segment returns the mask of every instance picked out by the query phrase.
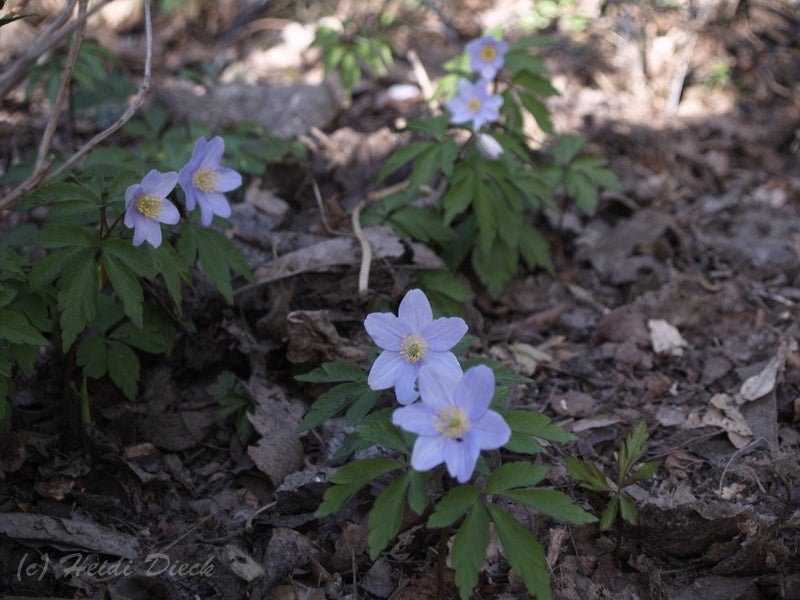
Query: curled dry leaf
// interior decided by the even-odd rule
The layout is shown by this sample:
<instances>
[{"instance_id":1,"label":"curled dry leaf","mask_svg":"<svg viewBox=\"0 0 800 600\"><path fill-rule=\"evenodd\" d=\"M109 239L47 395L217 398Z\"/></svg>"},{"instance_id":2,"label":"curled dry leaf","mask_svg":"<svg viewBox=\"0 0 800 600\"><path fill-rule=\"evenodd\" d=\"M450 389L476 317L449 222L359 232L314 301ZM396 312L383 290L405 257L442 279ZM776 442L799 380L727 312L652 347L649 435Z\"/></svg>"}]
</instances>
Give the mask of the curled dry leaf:
<instances>
[{"instance_id":1,"label":"curled dry leaf","mask_svg":"<svg viewBox=\"0 0 800 600\"><path fill-rule=\"evenodd\" d=\"M742 401L752 401L769 393L773 390L776 384L778 373L784 368L789 353L797 350L797 342L793 339L782 341L775 355L759 373L748 378L742 385L739 394Z\"/></svg>"}]
</instances>

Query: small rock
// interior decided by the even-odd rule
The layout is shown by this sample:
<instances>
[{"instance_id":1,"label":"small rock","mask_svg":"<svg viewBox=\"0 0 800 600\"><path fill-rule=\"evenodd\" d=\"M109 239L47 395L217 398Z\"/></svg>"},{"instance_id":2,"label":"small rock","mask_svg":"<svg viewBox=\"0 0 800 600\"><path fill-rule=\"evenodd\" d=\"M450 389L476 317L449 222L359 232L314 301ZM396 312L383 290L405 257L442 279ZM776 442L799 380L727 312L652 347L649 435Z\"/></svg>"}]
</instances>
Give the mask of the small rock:
<instances>
[{"instance_id":1,"label":"small rock","mask_svg":"<svg viewBox=\"0 0 800 600\"><path fill-rule=\"evenodd\" d=\"M562 395L554 396L550 401L551 408L560 416L581 417L587 417L594 414L595 402L593 398L589 395L581 392L573 391L569 391Z\"/></svg>"}]
</instances>

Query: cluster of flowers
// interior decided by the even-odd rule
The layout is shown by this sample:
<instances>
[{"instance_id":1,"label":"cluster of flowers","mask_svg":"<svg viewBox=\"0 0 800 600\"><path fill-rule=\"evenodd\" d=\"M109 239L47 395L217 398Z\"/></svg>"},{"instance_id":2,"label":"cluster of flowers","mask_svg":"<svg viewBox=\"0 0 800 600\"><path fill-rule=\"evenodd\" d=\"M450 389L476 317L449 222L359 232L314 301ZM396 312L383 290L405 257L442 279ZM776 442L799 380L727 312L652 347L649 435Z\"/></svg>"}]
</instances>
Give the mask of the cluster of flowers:
<instances>
[{"instance_id":1,"label":"cluster of flowers","mask_svg":"<svg viewBox=\"0 0 800 600\"><path fill-rule=\"evenodd\" d=\"M394 387L399 404L405 405L393 412L393 423L405 430L418 435L412 452L411 465L416 471L426 471L444 462L450 475L463 484L471 478L481 450L499 449L510 440L511 429L501 415L489 408L495 389L495 378L491 369L483 365L472 367L464 373L451 349L463 338L468 328L463 319L455 317L433 319L430 303L422 290L414 289L407 293L400 304L397 316L391 313L370 313L365 320L365 328L375 343L383 350L374 363L368 377L368 384L374 391Z\"/></svg>"},{"instance_id":2,"label":"cluster of flowers","mask_svg":"<svg viewBox=\"0 0 800 600\"><path fill-rule=\"evenodd\" d=\"M209 141L203 136L196 141L190 161L177 172L162 173L155 169L150 171L139 184L130 185L125 192L125 226L134 229L133 246L140 246L145 240L157 249L162 243L161 223L176 224L181 216L175 205L166 198L178 183L185 194L186 208L189 212L199 205L202 225L210 225L214 215L229 217L232 209L223 193L237 189L242 183L242 176L232 169L220 166L224 148L224 140L218 136Z\"/></svg>"},{"instance_id":3,"label":"cluster of flowers","mask_svg":"<svg viewBox=\"0 0 800 600\"><path fill-rule=\"evenodd\" d=\"M473 40L468 43L465 48L469 56L471 70L479 75L479 79L473 84L469 79L463 78L458 82L458 94L445 104L452 115L451 122L457 124L472 122L472 126L476 132L486 123L491 123L499 120L499 110L503 103L503 97L489 92L489 83L504 65L505 55L508 50L508 44L504 41L487 36Z\"/></svg>"}]
</instances>

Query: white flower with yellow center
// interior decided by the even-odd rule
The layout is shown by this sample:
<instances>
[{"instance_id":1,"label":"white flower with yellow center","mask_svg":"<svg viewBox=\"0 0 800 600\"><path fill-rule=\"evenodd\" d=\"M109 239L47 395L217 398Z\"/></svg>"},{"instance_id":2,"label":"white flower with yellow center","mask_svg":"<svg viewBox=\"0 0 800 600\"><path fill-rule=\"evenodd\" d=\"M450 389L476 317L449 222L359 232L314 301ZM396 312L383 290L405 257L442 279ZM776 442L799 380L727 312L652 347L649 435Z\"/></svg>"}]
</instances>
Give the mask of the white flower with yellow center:
<instances>
[{"instance_id":1,"label":"white flower with yellow center","mask_svg":"<svg viewBox=\"0 0 800 600\"><path fill-rule=\"evenodd\" d=\"M154 247L160 247L162 240L161 223L174 224L178 222L180 215L175 205L166 199L177 183L178 176L176 172L161 173L156 170L151 170L143 179L141 183L127 187L125 195L125 210L124 225L134 229L133 246L140 246L145 240Z\"/></svg>"},{"instance_id":2,"label":"white flower with yellow center","mask_svg":"<svg viewBox=\"0 0 800 600\"><path fill-rule=\"evenodd\" d=\"M509 48L508 43L489 36L485 36L474 40L466 44L465 49L469 56L470 62L470 67L472 71L478 73L480 77L487 79L493 79L499 70L503 67L505 59L505 55Z\"/></svg>"},{"instance_id":3,"label":"white flower with yellow center","mask_svg":"<svg viewBox=\"0 0 800 600\"><path fill-rule=\"evenodd\" d=\"M471 478L481 450L499 449L510 440L511 429L501 415L489 408L495 389L495 379L491 368L480 365L470 369L460 377L454 377L449 373L443 373L428 365L420 370L419 385L422 398L421 402L394 410L392 422L403 429L418 435L412 452L411 465L416 471L426 471L444 462L450 475L463 484Z\"/></svg>"},{"instance_id":4,"label":"white flower with yellow center","mask_svg":"<svg viewBox=\"0 0 800 600\"><path fill-rule=\"evenodd\" d=\"M201 223L205 226L210 225L215 215L227 218L231 215L231 208L224 193L237 189L242 183L242 177L238 172L220 165L224 149L224 140L218 136L207 142L205 137L200 137L196 142L191 159L179 172L179 183L186 197L186 208L190 211L199 205L201 216Z\"/></svg>"},{"instance_id":5,"label":"white flower with yellow center","mask_svg":"<svg viewBox=\"0 0 800 600\"><path fill-rule=\"evenodd\" d=\"M461 79L458 84L458 94L445 104L451 115L451 123L458 124L472 122L473 130L478 131L484 124L498 121L500 116L499 110L503 103L502 96L488 93L488 83L482 79L473 84L468 79Z\"/></svg>"},{"instance_id":6,"label":"white flower with yellow center","mask_svg":"<svg viewBox=\"0 0 800 600\"><path fill-rule=\"evenodd\" d=\"M400 303L397 317L391 313L371 313L365 320L365 328L374 341L383 351L372 366L368 379L369 386L376 391L394 387L399 404L412 403L419 395L415 386L420 369L427 364L456 376L460 376L461 368L451 348L461 340L467 331L467 326L463 319L455 317L433 319L431 307L424 293L417 289L408 292Z\"/></svg>"}]
</instances>

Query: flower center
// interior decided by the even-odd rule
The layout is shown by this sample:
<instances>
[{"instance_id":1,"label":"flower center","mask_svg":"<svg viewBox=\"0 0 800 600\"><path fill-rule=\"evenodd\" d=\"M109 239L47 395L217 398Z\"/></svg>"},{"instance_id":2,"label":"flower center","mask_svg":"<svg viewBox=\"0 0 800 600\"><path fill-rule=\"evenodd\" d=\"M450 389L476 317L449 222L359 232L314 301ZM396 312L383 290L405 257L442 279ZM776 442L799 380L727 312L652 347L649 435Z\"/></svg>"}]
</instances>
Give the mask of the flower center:
<instances>
[{"instance_id":1,"label":"flower center","mask_svg":"<svg viewBox=\"0 0 800 600\"><path fill-rule=\"evenodd\" d=\"M196 188L204 192L214 192L218 191L218 173L213 169L208 167L204 167L197 170L193 176L192 180Z\"/></svg>"},{"instance_id":2,"label":"flower center","mask_svg":"<svg viewBox=\"0 0 800 600\"><path fill-rule=\"evenodd\" d=\"M136 200L136 209L142 215L152 219L157 219L160 215L162 210L163 200L151 194L147 194Z\"/></svg>"},{"instance_id":3,"label":"flower center","mask_svg":"<svg viewBox=\"0 0 800 600\"><path fill-rule=\"evenodd\" d=\"M468 102L468 107L471 112L476 113L480 111L481 105L481 101L476 97L472 97Z\"/></svg>"},{"instance_id":4,"label":"flower center","mask_svg":"<svg viewBox=\"0 0 800 600\"><path fill-rule=\"evenodd\" d=\"M482 47L479 54L481 59L488 62L494 60L497 54L494 46L487 44Z\"/></svg>"},{"instance_id":5,"label":"flower center","mask_svg":"<svg viewBox=\"0 0 800 600\"><path fill-rule=\"evenodd\" d=\"M464 434L470 427L469 417L464 411L454 406L443 407L434 418L434 426L437 432L446 437L456 439L460 441Z\"/></svg>"},{"instance_id":6,"label":"flower center","mask_svg":"<svg viewBox=\"0 0 800 600\"><path fill-rule=\"evenodd\" d=\"M423 359L427 355L428 349L428 343L418 334L414 334L409 336L405 336L401 343L400 353L409 363L415 363Z\"/></svg>"}]
</instances>

